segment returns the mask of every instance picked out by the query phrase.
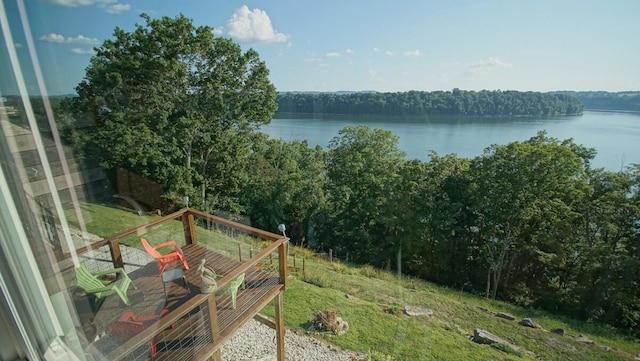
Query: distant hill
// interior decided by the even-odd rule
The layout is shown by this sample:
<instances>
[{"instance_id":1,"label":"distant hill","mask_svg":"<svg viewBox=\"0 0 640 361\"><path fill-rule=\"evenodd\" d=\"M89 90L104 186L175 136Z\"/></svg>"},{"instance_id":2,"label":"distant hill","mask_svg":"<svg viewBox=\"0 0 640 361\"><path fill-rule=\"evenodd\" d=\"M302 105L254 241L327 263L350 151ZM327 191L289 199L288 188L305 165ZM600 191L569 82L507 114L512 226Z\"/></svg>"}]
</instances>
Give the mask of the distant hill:
<instances>
[{"instance_id":1,"label":"distant hill","mask_svg":"<svg viewBox=\"0 0 640 361\"><path fill-rule=\"evenodd\" d=\"M626 111L640 112L640 91L607 92L605 91L558 91L552 93L572 96L578 99L584 106L586 110Z\"/></svg>"},{"instance_id":2,"label":"distant hill","mask_svg":"<svg viewBox=\"0 0 640 361\"><path fill-rule=\"evenodd\" d=\"M582 114L583 106L574 96L558 93L507 91L496 90L468 91L457 89L450 91L438 91L428 92L422 91L390 92L386 93L376 92L282 92L277 95L278 114L313 114L358 116L362 115L381 116L409 116L413 117L441 115L454 116L499 116L503 117L522 116L553 116Z\"/></svg>"}]
</instances>

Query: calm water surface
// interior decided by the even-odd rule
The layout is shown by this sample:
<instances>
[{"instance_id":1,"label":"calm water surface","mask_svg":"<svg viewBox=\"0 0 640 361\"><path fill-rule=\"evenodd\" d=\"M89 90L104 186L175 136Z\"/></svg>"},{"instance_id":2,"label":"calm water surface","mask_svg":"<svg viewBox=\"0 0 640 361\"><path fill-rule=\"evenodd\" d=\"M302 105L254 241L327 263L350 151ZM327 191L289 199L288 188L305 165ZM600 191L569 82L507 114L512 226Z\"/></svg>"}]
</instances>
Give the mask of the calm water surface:
<instances>
[{"instance_id":1,"label":"calm water surface","mask_svg":"<svg viewBox=\"0 0 640 361\"><path fill-rule=\"evenodd\" d=\"M286 141L297 140L307 140L311 146L320 145L326 148L332 138L338 136L339 130L349 125L367 125L373 128L382 128L390 130L399 137L399 148L406 153L408 159L428 160L428 153L433 150L441 155L453 153L460 157L472 158L481 154L485 148L493 144L506 144L510 142L526 140L536 135L537 131L546 130L549 136L562 140L572 138L579 144L596 149L598 153L592 164L596 167L603 167L614 172L631 163L640 163L640 114L586 111L582 116L539 118L498 119L484 118L477 119L463 118L427 118L423 119L385 118L372 119L362 118L322 118L318 117L298 118L281 118L273 119L270 125L262 127L261 131L273 138L279 138Z\"/></svg>"}]
</instances>

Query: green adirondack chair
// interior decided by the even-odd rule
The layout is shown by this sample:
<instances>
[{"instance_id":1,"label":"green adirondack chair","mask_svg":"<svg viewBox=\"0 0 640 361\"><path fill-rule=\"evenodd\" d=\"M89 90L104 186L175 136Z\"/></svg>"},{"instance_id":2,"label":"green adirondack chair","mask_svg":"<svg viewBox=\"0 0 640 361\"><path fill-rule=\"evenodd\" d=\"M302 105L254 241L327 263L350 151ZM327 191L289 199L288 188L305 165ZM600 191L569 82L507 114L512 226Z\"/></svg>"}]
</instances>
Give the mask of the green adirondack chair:
<instances>
[{"instance_id":1,"label":"green adirondack chair","mask_svg":"<svg viewBox=\"0 0 640 361\"><path fill-rule=\"evenodd\" d=\"M96 298L96 302L100 302L105 297L114 293L118 295L126 305L131 305L127 295L127 291L130 286L136 287L126 273L123 268L118 268L93 274L83 265L75 267L75 270L78 286L88 293L94 294ZM116 274L120 275L117 280L110 283L101 280L98 278L108 274Z\"/></svg>"},{"instance_id":2,"label":"green adirondack chair","mask_svg":"<svg viewBox=\"0 0 640 361\"><path fill-rule=\"evenodd\" d=\"M232 280L226 285L216 291L216 295L221 296L219 295L230 294L232 299L232 303L233 309L236 309L236 298L238 290L244 281L245 277L245 273L242 273Z\"/></svg>"}]
</instances>

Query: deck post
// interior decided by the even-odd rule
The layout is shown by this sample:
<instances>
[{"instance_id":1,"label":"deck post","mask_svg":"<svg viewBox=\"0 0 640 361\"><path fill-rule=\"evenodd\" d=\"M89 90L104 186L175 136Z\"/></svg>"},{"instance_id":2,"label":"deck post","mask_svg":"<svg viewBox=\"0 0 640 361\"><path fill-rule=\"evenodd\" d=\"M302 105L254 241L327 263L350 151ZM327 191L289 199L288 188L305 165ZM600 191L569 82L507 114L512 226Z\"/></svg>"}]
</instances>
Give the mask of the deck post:
<instances>
[{"instance_id":1,"label":"deck post","mask_svg":"<svg viewBox=\"0 0 640 361\"><path fill-rule=\"evenodd\" d=\"M183 226L186 244L197 244L197 239L195 230L195 226L193 214L189 213L185 213L182 217Z\"/></svg>"},{"instance_id":2,"label":"deck post","mask_svg":"<svg viewBox=\"0 0 640 361\"><path fill-rule=\"evenodd\" d=\"M109 243L109 247L114 267L115 268L123 268L124 266L123 259L122 261L122 256L118 241L112 241L110 242Z\"/></svg>"},{"instance_id":3,"label":"deck post","mask_svg":"<svg viewBox=\"0 0 640 361\"><path fill-rule=\"evenodd\" d=\"M276 328L277 358L278 361L285 361L285 351L284 347L285 343L285 329L283 317L283 291L281 291L276 295L275 302L275 324Z\"/></svg>"},{"instance_id":4,"label":"deck post","mask_svg":"<svg viewBox=\"0 0 640 361\"><path fill-rule=\"evenodd\" d=\"M282 243L278 248L279 254L278 256L279 260L280 283L283 284L284 289L286 290L287 286L287 250L288 240Z\"/></svg>"},{"instance_id":5,"label":"deck post","mask_svg":"<svg viewBox=\"0 0 640 361\"><path fill-rule=\"evenodd\" d=\"M211 334L212 344L218 342L220 338L220 333L217 312L217 306L215 298L215 293L213 293L208 296L208 302L209 318ZM220 348L218 348L210 358L214 361L220 361L221 359Z\"/></svg>"}]
</instances>

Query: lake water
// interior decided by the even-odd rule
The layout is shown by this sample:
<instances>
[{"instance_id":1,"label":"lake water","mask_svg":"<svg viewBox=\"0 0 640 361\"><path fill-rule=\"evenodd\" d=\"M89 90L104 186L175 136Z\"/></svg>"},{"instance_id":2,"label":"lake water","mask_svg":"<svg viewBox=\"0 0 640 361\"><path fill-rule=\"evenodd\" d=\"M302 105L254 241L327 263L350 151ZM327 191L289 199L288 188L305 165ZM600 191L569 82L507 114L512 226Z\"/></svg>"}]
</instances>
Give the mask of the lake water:
<instances>
[{"instance_id":1,"label":"lake water","mask_svg":"<svg viewBox=\"0 0 640 361\"><path fill-rule=\"evenodd\" d=\"M582 116L575 116L540 118L495 119L489 118L427 118L423 119L385 118L310 117L288 118L275 118L269 125L262 127L261 131L273 138L278 138L286 141L306 139L311 146L320 145L326 148L332 138L338 136L339 130L349 125L367 125L373 128L382 128L390 130L399 137L399 148L406 153L408 159L428 160L428 154L432 149L441 155L453 153L460 157L472 158L482 154L483 150L492 144L506 144L510 142L526 140L536 135L538 131L546 130L548 135L561 140L573 138L576 143L596 149L598 153L593 162L593 167L602 167L611 171L618 171L623 167L633 163L640 163L640 114L633 113L600 112L586 111Z\"/></svg>"}]
</instances>

